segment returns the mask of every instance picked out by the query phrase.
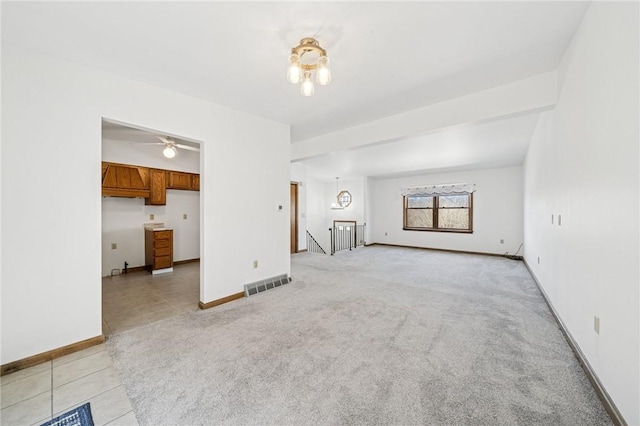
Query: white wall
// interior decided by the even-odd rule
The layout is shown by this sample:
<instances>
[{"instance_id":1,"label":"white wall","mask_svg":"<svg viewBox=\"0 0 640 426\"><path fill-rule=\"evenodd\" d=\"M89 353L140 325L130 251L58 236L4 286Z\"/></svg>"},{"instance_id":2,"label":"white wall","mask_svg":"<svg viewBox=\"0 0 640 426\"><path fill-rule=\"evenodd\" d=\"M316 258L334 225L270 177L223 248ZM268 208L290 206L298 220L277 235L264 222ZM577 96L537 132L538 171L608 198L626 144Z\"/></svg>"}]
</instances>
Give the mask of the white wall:
<instances>
[{"instance_id":1,"label":"white wall","mask_svg":"<svg viewBox=\"0 0 640 426\"><path fill-rule=\"evenodd\" d=\"M333 220L350 221L356 221L358 225L362 225L365 221L365 205L364 178L355 178L351 179L338 179L338 189L336 192L336 184L335 180L324 185L325 224L327 229L333 226ZM334 210L330 209L331 203L335 203L337 199L337 194L341 191L349 191L352 197L352 201L350 205L342 210Z\"/></svg>"},{"instance_id":2,"label":"white wall","mask_svg":"<svg viewBox=\"0 0 640 426\"><path fill-rule=\"evenodd\" d=\"M306 250L307 211L307 175L305 166L299 163L291 163L291 182L295 182L298 183L298 211L297 215L298 227L298 251Z\"/></svg>"},{"instance_id":3,"label":"white wall","mask_svg":"<svg viewBox=\"0 0 640 426\"><path fill-rule=\"evenodd\" d=\"M112 269L123 269L125 260L132 267L145 266L144 232L143 227L146 222L162 223L174 229L174 261L200 258L200 195L199 191L167 190L166 206L145 205L143 198L102 197L102 276L109 276ZM162 146L150 146L102 139L102 160L112 162L188 172L199 173L200 160L197 152L181 150L177 156L172 159L168 159L162 155ZM116 243L116 249L112 249L112 243ZM154 214L154 220L150 219L150 214ZM185 213L188 219L182 218Z\"/></svg>"},{"instance_id":4,"label":"white wall","mask_svg":"<svg viewBox=\"0 0 640 426\"><path fill-rule=\"evenodd\" d=\"M523 215L522 168L518 167L478 170L370 180L371 214L371 242L411 246L499 254L514 253L523 241L522 219ZM402 187L445 183L476 183L476 189L473 200L473 234L468 234L403 230L403 198L400 192ZM500 244L500 239L504 239L504 244Z\"/></svg>"},{"instance_id":5,"label":"white wall","mask_svg":"<svg viewBox=\"0 0 640 426\"><path fill-rule=\"evenodd\" d=\"M640 364L639 183L639 66L638 3L593 2L585 15L582 23L564 57L559 71L560 91L555 111L542 114L530 145L525 164L525 257L562 320L629 425L640 425ZM593 330L594 314L600 317L600 335ZM562 225L558 226L558 215L562 215Z\"/></svg>"},{"instance_id":6,"label":"white wall","mask_svg":"<svg viewBox=\"0 0 640 426\"><path fill-rule=\"evenodd\" d=\"M101 122L103 117L201 141L201 275L201 301L207 302L242 291L243 284L290 271L288 231L288 201L290 140L287 126L200 100L77 65L26 52L3 41L2 52L2 263L2 335L1 364L10 362L101 335ZM285 206L285 212L276 212L277 203ZM260 268L252 269L252 260L259 260Z\"/></svg>"},{"instance_id":7,"label":"white wall","mask_svg":"<svg viewBox=\"0 0 640 426\"><path fill-rule=\"evenodd\" d=\"M307 229L325 251L329 254L330 248L330 240L328 228L331 226L327 224L326 217L329 206L325 202L325 183L307 174L307 180L305 184L306 188L306 195Z\"/></svg>"},{"instance_id":8,"label":"white wall","mask_svg":"<svg viewBox=\"0 0 640 426\"><path fill-rule=\"evenodd\" d=\"M112 269L123 269L125 260L131 267L145 266L145 240L143 227L145 223L164 223L166 227L173 228L173 261L196 259L200 257L200 235L199 231L200 221L200 195L198 191L168 190L166 196L166 206L145 205L143 198L102 197L102 276L109 276ZM112 243L116 243L116 249L112 249ZM150 219L150 214L154 214L154 220ZM185 220L183 214L188 215Z\"/></svg>"}]
</instances>

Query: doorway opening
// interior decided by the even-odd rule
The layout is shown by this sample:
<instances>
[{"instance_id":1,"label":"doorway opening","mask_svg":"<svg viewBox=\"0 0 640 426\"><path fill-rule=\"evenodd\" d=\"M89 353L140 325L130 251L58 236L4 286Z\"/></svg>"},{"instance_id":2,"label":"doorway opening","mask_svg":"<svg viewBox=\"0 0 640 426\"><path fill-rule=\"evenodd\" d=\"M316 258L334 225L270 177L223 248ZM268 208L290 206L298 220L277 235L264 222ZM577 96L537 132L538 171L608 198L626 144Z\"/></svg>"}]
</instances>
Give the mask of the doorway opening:
<instances>
[{"instance_id":1,"label":"doorway opening","mask_svg":"<svg viewBox=\"0 0 640 426\"><path fill-rule=\"evenodd\" d=\"M291 182L290 185L290 253L298 253L298 190L299 184L296 182Z\"/></svg>"},{"instance_id":2,"label":"doorway opening","mask_svg":"<svg viewBox=\"0 0 640 426\"><path fill-rule=\"evenodd\" d=\"M202 197L200 193L201 167L200 143L186 138L115 121L102 119L102 308L103 334L108 337L126 330L198 309L201 293L200 283L202 274L200 259L201 211Z\"/></svg>"}]
</instances>

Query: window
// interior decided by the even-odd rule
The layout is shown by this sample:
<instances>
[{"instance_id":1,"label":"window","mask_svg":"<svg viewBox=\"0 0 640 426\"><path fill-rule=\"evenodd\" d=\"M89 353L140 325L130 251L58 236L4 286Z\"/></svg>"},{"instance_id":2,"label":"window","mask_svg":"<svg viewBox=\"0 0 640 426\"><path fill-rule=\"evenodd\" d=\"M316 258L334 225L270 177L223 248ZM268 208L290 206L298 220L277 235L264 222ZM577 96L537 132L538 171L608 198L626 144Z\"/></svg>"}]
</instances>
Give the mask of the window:
<instances>
[{"instance_id":1,"label":"window","mask_svg":"<svg viewBox=\"0 0 640 426\"><path fill-rule=\"evenodd\" d=\"M467 233L473 232L472 223L472 194L456 194L454 195L408 195L404 196L404 217L403 230L439 231Z\"/></svg>"}]
</instances>

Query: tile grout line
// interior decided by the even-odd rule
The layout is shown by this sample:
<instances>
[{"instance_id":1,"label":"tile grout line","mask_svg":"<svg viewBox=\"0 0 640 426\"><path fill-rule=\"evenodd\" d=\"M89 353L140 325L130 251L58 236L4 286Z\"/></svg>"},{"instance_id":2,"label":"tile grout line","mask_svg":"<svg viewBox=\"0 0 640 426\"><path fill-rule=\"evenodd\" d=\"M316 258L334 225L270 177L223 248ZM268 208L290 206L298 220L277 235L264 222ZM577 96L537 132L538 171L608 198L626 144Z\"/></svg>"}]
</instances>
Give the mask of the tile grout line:
<instances>
[{"instance_id":1,"label":"tile grout line","mask_svg":"<svg viewBox=\"0 0 640 426\"><path fill-rule=\"evenodd\" d=\"M133 409L125 413L118 417L111 420L103 426L107 426L110 424L111 424L117 420L129 414L129 413L133 413L133 414L137 422L137 417Z\"/></svg>"},{"instance_id":2,"label":"tile grout line","mask_svg":"<svg viewBox=\"0 0 640 426\"><path fill-rule=\"evenodd\" d=\"M97 394L80 402L76 404L74 404L59 411L61 413L63 413L70 410L75 406L80 406L85 404L86 403L91 402L91 400L115 389L119 387L122 387L125 391L125 395L131 406L131 401L128 395L124 386L121 381L119 385L115 386ZM110 422L116 420L115 418L109 421ZM53 419L53 414L52 417Z\"/></svg>"}]
</instances>

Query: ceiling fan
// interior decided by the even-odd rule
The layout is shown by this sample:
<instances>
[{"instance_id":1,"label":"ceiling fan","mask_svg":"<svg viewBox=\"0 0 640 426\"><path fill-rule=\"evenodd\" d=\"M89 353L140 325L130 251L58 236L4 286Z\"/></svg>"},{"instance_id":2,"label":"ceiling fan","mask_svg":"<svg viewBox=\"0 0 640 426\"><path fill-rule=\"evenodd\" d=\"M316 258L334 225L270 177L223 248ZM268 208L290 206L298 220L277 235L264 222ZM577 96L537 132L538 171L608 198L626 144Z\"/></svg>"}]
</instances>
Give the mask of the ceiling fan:
<instances>
[{"instance_id":1,"label":"ceiling fan","mask_svg":"<svg viewBox=\"0 0 640 426\"><path fill-rule=\"evenodd\" d=\"M168 158L173 158L176 156L177 152L176 148L178 148L198 152L200 152L200 149L195 147L190 146L177 143L170 137L157 136L163 142L147 143L144 144L148 145L162 145L166 147L163 150L163 155Z\"/></svg>"}]
</instances>

